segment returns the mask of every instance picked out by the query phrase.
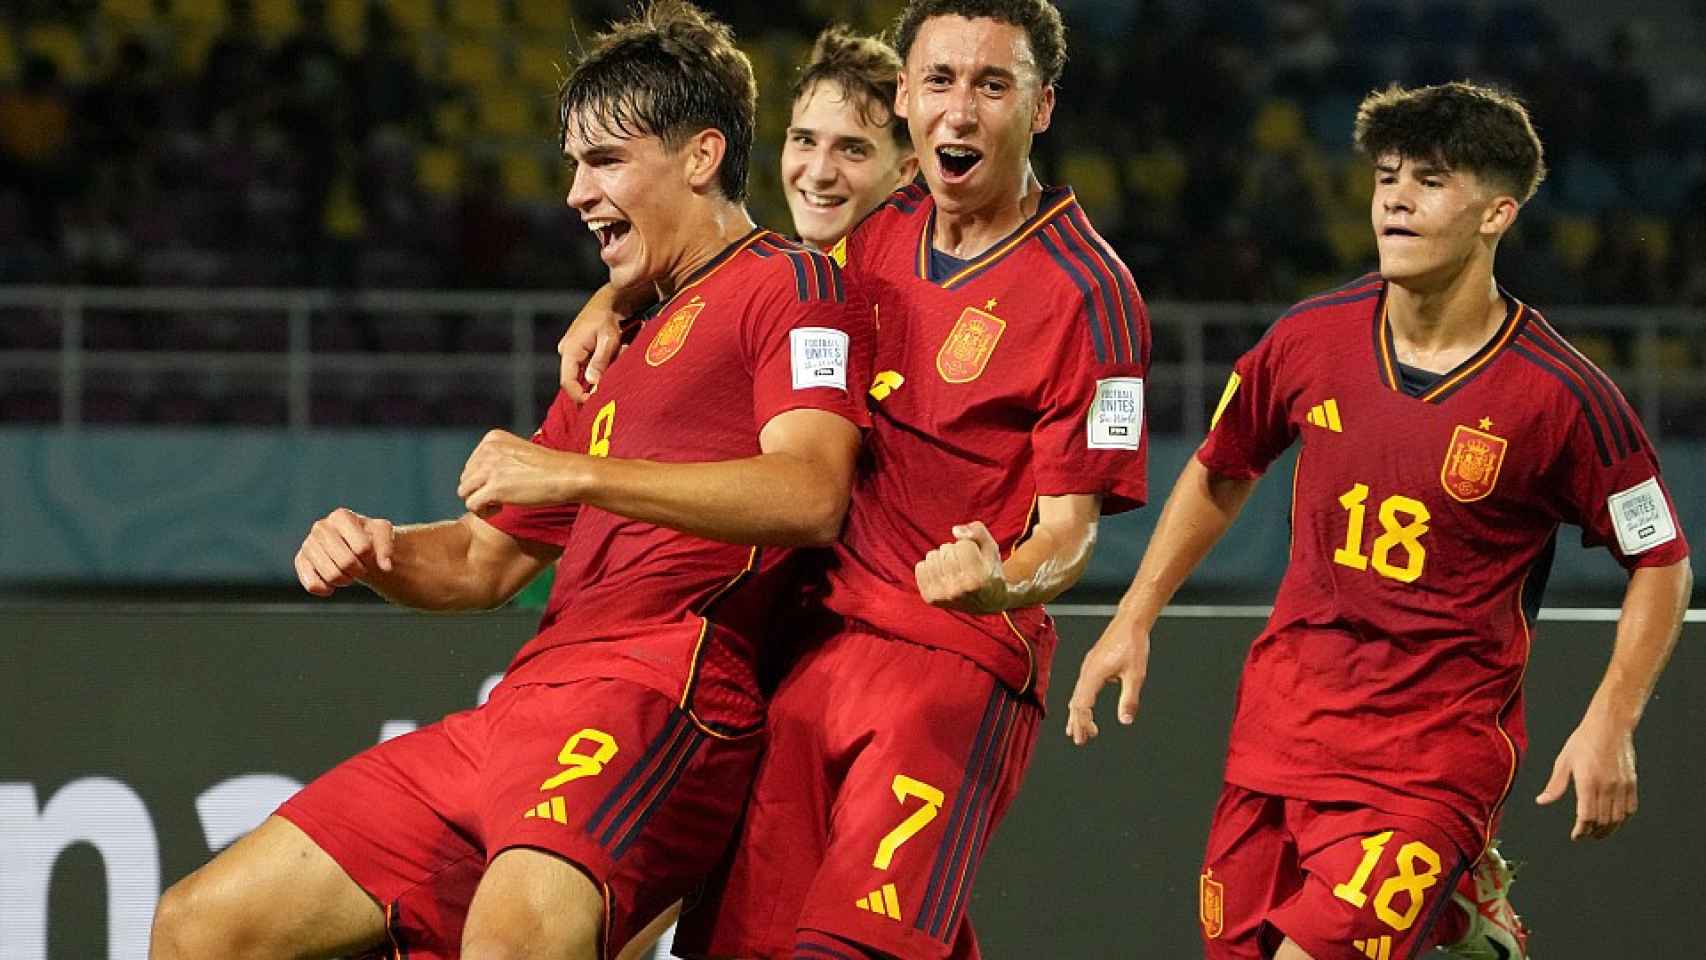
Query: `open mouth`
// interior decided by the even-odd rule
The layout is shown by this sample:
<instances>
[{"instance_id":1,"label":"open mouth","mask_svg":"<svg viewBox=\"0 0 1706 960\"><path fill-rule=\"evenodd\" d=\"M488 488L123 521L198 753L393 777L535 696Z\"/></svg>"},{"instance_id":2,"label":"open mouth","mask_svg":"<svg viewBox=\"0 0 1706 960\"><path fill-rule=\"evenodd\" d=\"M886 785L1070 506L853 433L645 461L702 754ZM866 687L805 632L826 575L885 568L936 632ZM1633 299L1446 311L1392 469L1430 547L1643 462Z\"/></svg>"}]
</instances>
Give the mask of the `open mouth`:
<instances>
[{"instance_id":1,"label":"open mouth","mask_svg":"<svg viewBox=\"0 0 1706 960\"><path fill-rule=\"evenodd\" d=\"M819 194L808 191L800 191L799 195L808 208L820 210L829 210L837 208L846 202L847 198Z\"/></svg>"},{"instance_id":2,"label":"open mouth","mask_svg":"<svg viewBox=\"0 0 1706 960\"><path fill-rule=\"evenodd\" d=\"M601 254L606 253L618 245L621 241L630 231L630 226L627 222L613 219L595 219L586 221L587 227L593 231L598 240Z\"/></svg>"},{"instance_id":3,"label":"open mouth","mask_svg":"<svg viewBox=\"0 0 1706 960\"><path fill-rule=\"evenodd\" d=\"M973 148L956 145L947 145L936 148L936 154L940 167L947 179L956 180L966 178L982 159L982 154Z\"/></svg>"},{"instance_id":4,"label":"open mouth","mask_svg":"<svg viewBox=\"0 0 1706 960\"><path fill-rule=\"evenodd\" d=\"M1384 237L1417 237L1420 235L1407 228L1396 226L1390 226L1383 229L1380 234Z\"/></svg>"}]
</instances>

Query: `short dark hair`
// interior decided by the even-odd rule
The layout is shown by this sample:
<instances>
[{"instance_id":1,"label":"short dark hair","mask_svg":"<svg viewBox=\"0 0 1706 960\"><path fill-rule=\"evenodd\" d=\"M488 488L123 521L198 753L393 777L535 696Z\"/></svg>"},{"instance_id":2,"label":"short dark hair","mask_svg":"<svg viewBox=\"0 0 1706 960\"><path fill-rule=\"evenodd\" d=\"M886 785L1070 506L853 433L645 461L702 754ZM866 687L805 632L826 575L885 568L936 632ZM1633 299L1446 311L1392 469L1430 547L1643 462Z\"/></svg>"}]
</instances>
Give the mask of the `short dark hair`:
<instances>
[{"instance_id":1,"label":"short dark hair","mask_svg":"<svg viewBox=\"0 0 1706 960\"><path fill-rule=\"evenodd\" d=\"M592 123L622 137L658 136L671 151L700 131L713 128L723 133L727 146L719 171L719 186L726 199L738 202L746 198L756 110L756 86L750 60L735 46L731 29L686 0L655 0L630 20L618 23L596 37L566 77L558 94L563 147L572 126L577 135L588 139Z\"/></svg>"},{"instance_id":2,"label":"short dark hair","mask_svg":"<svg viewBox=\"0 0 1706 960\"><path fill-rule=\"evenodd\" d=\"M989 19L1021 28L1026 32L1031 50L1040 72L1043 86L1051 86L1058 82L1066 62L1066 41L1064 24L1057 8L1047 0L911 0L899 15L894 28L896 50L904 63L923 23L934 17L957 16L969 19Z\"/></svg>"},{"instance_id":3,"label":"short dark hair","mask_svg":"<svg viewBox=\"0 0 1706 960\"><path fill-rule=\"evenodd\" d=\"M1546 174L1542 145L1523 103L1514 95L1496 88L1463 81L1410 89L1395 85L1369 94L1358 107L1353 137L1356 148L1371 160L1394 154L1403 158L1439 162L1452 169L1463 169L1493 180L1523 202L1530 199Z\"/></svg>"},{"instance_id":4,"label":"short dark hair","mask_svg":"<svg viewBox=\"0 0 1706 960\"><path fill-rule=\"evenodd\" d=\"M881 39L857 34L844 24L833 24L819 34L808 58L801 66L790 92L791 102L795 103L822 82L834 83L853 102L861 120L869 126L887 126L895 143L902 148L910 147L910 135L906 120L894 114L898 74L902 67L901 60L892 47Z\"/></svg>"}]
</instances>

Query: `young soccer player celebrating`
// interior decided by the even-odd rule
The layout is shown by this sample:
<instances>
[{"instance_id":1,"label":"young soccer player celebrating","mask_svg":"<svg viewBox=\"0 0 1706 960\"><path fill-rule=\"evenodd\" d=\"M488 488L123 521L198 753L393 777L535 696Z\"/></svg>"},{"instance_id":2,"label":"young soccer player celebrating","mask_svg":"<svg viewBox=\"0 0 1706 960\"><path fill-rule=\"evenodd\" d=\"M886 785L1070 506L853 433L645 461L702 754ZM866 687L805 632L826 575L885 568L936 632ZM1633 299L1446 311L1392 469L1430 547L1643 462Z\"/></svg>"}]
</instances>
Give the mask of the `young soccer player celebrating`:
<instances>
[{"instance_id":1,"label":"young soccer player celebrating","mask_svg":"<svg viewBox=\"0 0 1706 960\"><path fill-rule=\"evenodd\" d=\"M568 201L595 235L614 284L654 286L660 301L590 403L579 410L560 396L533 443L494 430L467 460L459 490L470 513L446 523L400 528L341 509L315 525L295 560L307 590L322 595L359 580L398 603L434 610L500 604L560 553L562 565L542 631L520 651L487 703L359 754L310 784L259 828L167 892L156 915L152 957L326 957L382 948L411 957L610 957L653 917L699 885L730 839L759 750L763 717L755 654L771 599L783 590L788 547L826 544L841 527L864 413L861 390L868 379L869 319L846 310L838 270L828 257L753 227L743 205L755 99L751 70L726 28L680 0L665 0L601 37L563 86L564 148L576 168Z\"/></svg>"},{"instance_id":2,"label":"young soccer player celebrating","mask_svg":"<svg viewBox=\"0 0 1706 960\"><path fill-rule=\"evenodd\" d=\"M1301 443L1293 485L1291 557L1268 624L1249 651L1240 685L1224 777L1199 883L1205 955L1219 958L1410 959L1439 944L1459 957L1521 960L1527 937L1505 897L1511 873L1490 845L1525 743L1522 678L1560 523L1580 525L1587 543L1605 545L1631 573L1610 665L1581 722L1559 754L1540 802L1556 801L1573 781L1577 803L1572 838L1608 837L1635 809L1633 730L1678 634L1691 586L1686 543L1648 440L1619 390L1533 309L1495 284L1494 252L1544 174L1540 143L1520 102L1492 89L1460 83L1371 94L1357 114L1356 145L1374 164L1373 218L1380 272L1294 306L1235 367L1205 441L1177 481L1121 609L1083 663L1066 729L1080 745L1098 733L1092 710L1099 689L1118 680L1120 722L1133 722L1154 622L1168 599L1232 522L1265 468L1286 448Z\"/></svg>"}]
</instances>

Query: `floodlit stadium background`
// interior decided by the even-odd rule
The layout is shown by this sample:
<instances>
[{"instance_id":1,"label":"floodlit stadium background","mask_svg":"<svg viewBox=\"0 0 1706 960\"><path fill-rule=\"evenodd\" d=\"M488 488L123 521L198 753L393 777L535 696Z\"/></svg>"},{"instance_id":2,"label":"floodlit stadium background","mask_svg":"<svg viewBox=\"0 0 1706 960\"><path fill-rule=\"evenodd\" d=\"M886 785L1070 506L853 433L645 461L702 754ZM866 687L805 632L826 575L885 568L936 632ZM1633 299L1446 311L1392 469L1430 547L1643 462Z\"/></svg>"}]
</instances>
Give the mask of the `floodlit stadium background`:
<instances>
[{"instance_id":1,"label":"floodlit stadium background","mask_svg":"<svg viewBox=\"0 0 1706 960\"><path fill-rule=\"evenodd\" d=\"M314 0L17 0L0 11L0 749L0 960L141 955L156 894L250 825L285 791L366 744L470 703L532 628L526 608L478 618L417 618L360 601L299 602L288 562L309 522L339 504L406 521L451 515L460 462L486 426L530 430L555 386L553 343L599 272L593 245L564 209L551 99L564 49L623 5L530 0L325 0L320 34ZM1291 299L1362 273L1371 263L1366 170L1347 150L1351 115L1362 92L1391 80L1496 79L1529 98L1554 172L1500 251L1500 280L1540 308L1621 384L1656 439L1687 530L1706 539L1706 57L1706 3L1339 0L1277 3L1081 0L1065 3L1072 52L1054 125L1035 150L1042 179L1070 183L1150 299L1157 356L1148 391L1157 504L1200 434L1230 363ZM1267 484L1161 630L1140 724L1075 753L1058 734L1069 677L1133 568L1155 510L1106 523L1088 582L1063 605L1060 677L1028 788L994 844L973 905L988 957L1180 957L1194 954L1195 882L1241 651L1260 621L1226 605L1265 602L1284 564L1284 484ZM1695 734L1706 721L1706 627L1691 623L1641 731L1642 814L1612 843L1570 848L1566 813L1530 804L1607 659L1611 625L1584 613L1542 625L1529 677L1532 745L1503 830L1513 856L1531 862L1516 892L1548 959L1669 955L1686 942L1691 865L1706 860L1695 789L1706 777ZM896 6L823 0L784 3L708 3L733 23L756 64L764 113L753 167L755 215L786 226L775 169L791 65L829 18L880 27ZM1565 532L1549 606L1614 605L1622 574Z\"/></svg>"}]
</instances>

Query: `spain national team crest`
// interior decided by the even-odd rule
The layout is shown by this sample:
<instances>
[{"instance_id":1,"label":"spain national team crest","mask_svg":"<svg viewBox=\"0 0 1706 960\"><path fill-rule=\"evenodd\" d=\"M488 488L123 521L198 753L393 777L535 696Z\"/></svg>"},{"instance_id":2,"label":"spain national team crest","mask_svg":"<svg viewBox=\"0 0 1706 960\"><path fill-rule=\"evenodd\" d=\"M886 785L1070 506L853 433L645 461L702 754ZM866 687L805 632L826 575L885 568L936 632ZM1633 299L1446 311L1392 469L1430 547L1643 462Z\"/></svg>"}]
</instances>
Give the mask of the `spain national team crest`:
<instances>
[{"instance_id":1,"label":"spain national team crest","mask_svg":"<svg viewBox=\"0 0 1706 960\"><path fill-rule=\"evenodd\" d=\"M949 383L965 383L977 379L983 372L1005 328L1005 322L991 313L974 307L967 307L939 350L936 363L940 375Z\"/></svg>"},{"instance_id":2,"label":"spain national team crest","mask_svg":"<svg viewBox=\"0 0 1706 960\"><path fill-rule=\"evenodd\" d=\"M1494 489L1508 445L1506 439L1460 424L1455 429L1441 471L1441 482L1449 495L1461 502L1473 502L1485 498Z\"/></svg>"},{"instance_id":3,"label":"spain national team crest","mask_svg":"<svg viewBox=\"0 0 1706 960\"><path fill-rule=\"evenodd\" d=\"M1222 934L1224 922L1224 889L1222 884L1212 878L1212 871L1207 871L1200 876L1199 882L1200 920L1203 927L1205 939L1216 939Z\"/></svg>"},{"instance_id":4,"label":"spain national team crest","mask_svg":"<svg viewBox=\"0 0 1706 960\"><path fill-rule=\"evenodd\" d=\"M689 303L681 307L670 315L646 350L645 359L650 366L659 366L673 357L682 348L695 319L706 305L698 297L694 297Z\"/></svg>"}]
</instances>

